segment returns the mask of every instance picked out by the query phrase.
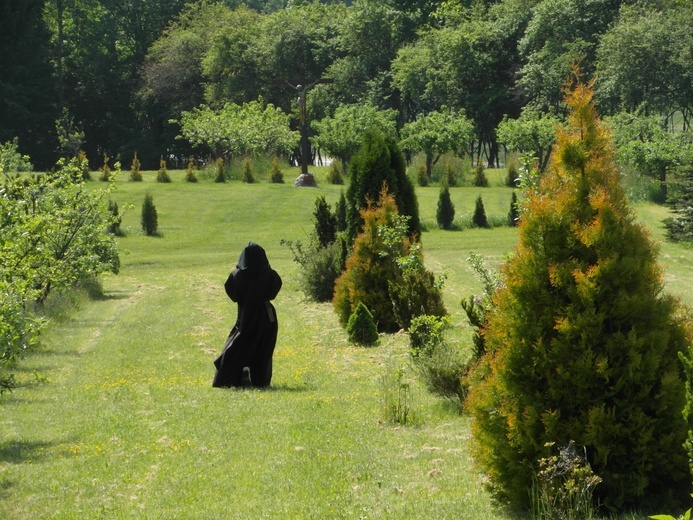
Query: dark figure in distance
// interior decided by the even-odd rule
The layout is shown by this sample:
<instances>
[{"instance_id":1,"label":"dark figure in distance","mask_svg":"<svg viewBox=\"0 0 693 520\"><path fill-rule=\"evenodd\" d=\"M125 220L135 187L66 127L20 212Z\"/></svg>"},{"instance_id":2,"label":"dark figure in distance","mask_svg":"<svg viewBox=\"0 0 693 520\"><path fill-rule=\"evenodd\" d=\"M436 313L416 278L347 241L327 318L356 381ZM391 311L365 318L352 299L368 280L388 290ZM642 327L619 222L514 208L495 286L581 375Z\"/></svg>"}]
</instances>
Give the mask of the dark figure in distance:
<instances>
[{"instance_id":1,"label":"dark figure in distance","mask_svg":"<svg viewBox=\"0 0 693 520\"><path fill-rule=\"evenodd\" d=\"M243 386L266 387L270 385L272 374L272 357L276 343L278 327L275 309L269 301L276 297L282 285L281 277L270 266L264 248L250 241L241 254L237 266L233 269L225 283L225 289L228 297L239 305L236 323L232 329L221 354L214 362L217 369L213 382L214 387L234 387Z\"/></svg>"}]
</instances>

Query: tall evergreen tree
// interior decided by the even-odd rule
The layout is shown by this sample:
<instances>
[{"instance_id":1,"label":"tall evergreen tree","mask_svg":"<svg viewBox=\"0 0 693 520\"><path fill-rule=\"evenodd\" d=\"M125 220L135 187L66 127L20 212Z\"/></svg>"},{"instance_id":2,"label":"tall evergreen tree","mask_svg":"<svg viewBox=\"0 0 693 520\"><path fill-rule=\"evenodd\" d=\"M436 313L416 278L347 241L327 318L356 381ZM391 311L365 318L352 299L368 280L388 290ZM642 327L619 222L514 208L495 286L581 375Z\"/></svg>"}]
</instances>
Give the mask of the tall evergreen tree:
<instances>
[{"instance_id":1,"label":"tall evergreen tree","mask_svg":"<svg viewBox=\"0 0 693 520\"><path fill-rule=\"evenodd\" d=\"M353 158L351 165L351 180L347 193L347 232L352 241L360 231L363 224L360 212L377 201L385 183L387 191L393 195L400 214L409 217L408 225L410 234L418 235L420 228L418 205L414 188L406 173L406 162L395 140L375 129L370 129L365 132L362 146Z\"/></svg>"},{"instance_id":2,"label":"tall evergreen tree","mask_svg":"<svg viewBox=\"0 0 693 520\"><path fill-rule=\"evenodd\" d=\"M546 455L545 442L567 445L571 441L584 447L593 471L604 480L595 490L596 498L610 510L672 506L672 502L685 500L691 488L688 461L683 445L689 428L682 414L685 402L683 374L678 355L689 342L675 299L662 293L662 271L657 262L657 248L646 230L637 221L620 186L609 135L593 108L591 85L577 84L565 99L570 110L569 129L560 132L550 168L536 189L529 190L519 230L519 245L503 268L504 286L496 292L484 332L487 352L475 369L468 402L473 418L473 443L476 458L489 474L491 490L517 508L529 507L531 485L539 469L538 460Z\"/></svg>"}]
</instances>

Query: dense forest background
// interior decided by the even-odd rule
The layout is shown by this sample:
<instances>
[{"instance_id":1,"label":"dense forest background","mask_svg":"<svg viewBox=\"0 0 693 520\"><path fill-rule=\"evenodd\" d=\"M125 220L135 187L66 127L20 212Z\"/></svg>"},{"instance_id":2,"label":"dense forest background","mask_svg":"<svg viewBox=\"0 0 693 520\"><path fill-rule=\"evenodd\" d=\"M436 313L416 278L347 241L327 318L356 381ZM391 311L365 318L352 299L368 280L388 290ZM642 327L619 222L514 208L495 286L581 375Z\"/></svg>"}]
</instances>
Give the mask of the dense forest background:
<instances>
[{"instance_id":1,"label":"dense forest background","mask_svg":"<svg viewBox=\"0 0 693 520\"><path fill-rule=\"evenodd\" d=\"M187 2L183 0L3 0L0 4L0 143L17 138L21 152L30 156L37 170L47 168L61 155L73 155L78 148L85 150L93 168L103 163L103 155L122 160L126 168L136 151L144 168L157 168L160 156L181 157L193 152L186 141L178 138L180 114L202 104L217 108L227 102L242 103L261 98L289 113L297 114L296 81L330 78L333 82L314 85L308 97L308 117L314 121L330 115L342 104L361 104L396 110L398 128L420 116L444 108L464 112L474 125L476 153L494 164L500 159L496 129L504 117L517 118L524 113L562 115L562 89L573 64L578 62L586 80L595 79L596 98L601 115L632 114L658 117L666 131L690 130L693 97L693 7L690 0L447 0L382 0L330 1L236 0Z\"/></svg>"}]
</instances>

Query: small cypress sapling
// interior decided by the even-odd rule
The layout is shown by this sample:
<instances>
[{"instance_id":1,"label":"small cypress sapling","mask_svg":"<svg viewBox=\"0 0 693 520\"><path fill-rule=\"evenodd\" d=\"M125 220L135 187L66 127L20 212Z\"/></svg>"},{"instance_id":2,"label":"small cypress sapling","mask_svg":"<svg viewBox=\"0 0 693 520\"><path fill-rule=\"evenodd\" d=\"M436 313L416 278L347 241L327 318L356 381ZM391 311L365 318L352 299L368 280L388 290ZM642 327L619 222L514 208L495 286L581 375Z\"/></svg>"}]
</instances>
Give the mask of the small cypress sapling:
<instances>
[{"instance_id":1,"label":"small cypress sapling","mask_svg":"<svg viewBox=\"0 0 693 520\"><path fill-rule=\"evenodd\" d=\"M511 227L517 227L519 220L519 215L518 200L515 191L513 191L510 204L510 209L508 215L508 225Z\"/></svg>"},{"instance_id":2,"label":"small cypress sapling","mask_svg":"<svg viewBox=\"0 0 693 520\"><path fill-rule=\"evenodd\" d=\"M514 188L518 187L520 176L516 159L511 159L508 164L507 171L506 182L506 186Z\"/></svg>"},{"instance_id":3,"label":"small cypress sapling","mask_svg":"<svg viewBox=\"0 0 693 520\"><path fill-rule=\"evenodd\" d=\"M337 160L333 160L330 165L327 178L329 183L335 185L343 185L344 181L342 173L341 168Z\"/></svg>"},{"instance_id":4,"label":"small cypress sapling","mask_svg":"<svg viewBox=\"0 0 693 520\"><path fill-rule=\"evenodd\" d=\"M343 191L341 191L340 196L335 206L336 228L339 233L347 229L347 217L346 202L346 198Z\"/></svg>"},{"instance_id":5,"label":"small cypress sapling","mask_svg":"<svg viewBox=\"0 0 693 520\"><path fill-rule=\"evenodd\" d=\"M363 303L359 302L349 319L346 328L349 340L358 345L365 346L372 346L378 343L378 333L376 324L371 313Z\"/></svg>"},{"instance_id":6,"label":"small cypress sapling","mask_svg":"<svg viewBox=\"0 0 693 520\"><path fill-rule=\"evenodd\" d=\"M143 179L142 174L140 170L141 166L141 162L139 160L136 152L134 152L134 157L131 166L130 180L136 182L141 182Z\"/></svg>"},{"instance_id":7,"label":"small cypress sapling","mask_svg":"<svg viewBox=\"0 0 693 520\"><path fill-rule=\"evenodd\" d=\"M99 169L101 172L101 176L100 174L99 180L106 182L110 181L111 177L111 170L108 164L108 162L110 158L105 154L104 155L104 161L103 166Z\"/></svg>"},{"instance_id":8,"label":"small cypress sapling","mask_svg":"<svg viewBox=\"0 0 693 520\"><path fill-rule=\"evenodd\" d=\"M110 199L109 198L108 205L108 212L110 216L108 227L108 233L119 236L121 233L120 226L122 222L122 215L120 214L118 206L116 202Z\"/></svg>"},{"instance_id":9,"label":"small cypress sapling","mask_svg":"<svg viewBox=\"0 0 693 520\"><path fill-rule=\"evenodd\" d=\"M270 179L272 183L284 183L284 176L280 166L279 165L279 161L277 157L274 157L271 167L270 174Z\"/></svg>"},{"instance_id":10,"label":"small cypress sapling","mask_svg":"<svg viewBox=\"0 0 693 520\"><path fill-rule=\"evenodd\" d=\"M454 204L452 203L448 186L444 185L441 189L438 202L436 217L438 225L441 229L447 230L451 229L454 221L455 211Z\"/></svg>"},{"instance_id":11,"label":"small cypress sapling","mask_svg":"<svg viewBox=\"0 0 693 520\"><path fill-rule=\"evenodd\" d=\"M250 161L247 156L242 163L242 181L247 184L250 184L255 182L254 178L252 174L252 167Z\"/></svg>"},{"instance_id":12,"label":"small cypress sapling","mask_svg":"<svg viewBox=\"0 0 693 520\"><path fill-rule=\"evenodd\" d=\"M489 225L481 195L479 195L476 200L475 206L475 210L473 215L472 222L473 227L482 228L489 228Z\"/></svg>"},{"instance_id":13,"label":"small cypress sapling","mask_svg":"<svg viewBox=\"0 0 693 520\"><path fill-rule=\"evenodd\" d=\"M326 247L336 240L337 224L337 217L332 213L330 205L326 201L324 194L315 199L315 209L313 215L315 219L315 230L320 247Z\"/></svg>"},{"instance_id":14,"label":"small cypress sapling","mask_svg":"<svg viewBox=\"0 0 693 520\"><path fill-rule=\"evenodd\" d=\"M452 163L447 162L445 167L444 174L444 183L449 187L457 187L457 177Z\"/></svg>"},{"instance_id":15,"label":"small cypress sapling","mask_svg":"<svg viewBox=\"0 0 693 520\"><path fill-rule=\"evenodd\" d=\"M417 182L420 187L425 187L429 186L429 179L427 174L425 165L421 164L417 169Z\"/></svg>"},{"instance_id":16,"label":"small cypress sapling","mask_svg":"<svg viewBox=\"0 0 693 520\"><path fill-rule=\"evenodd\" d=\"M164 183L170 183L171 179L167 171L166 160L162 157L160 160L160 167L157 174L157 182Z\"/></svg>"},{"instance_id":17,"label":"small cypress sapling","mask_svg":"<svg viewBox=\"0 0 693 520\"><path fill-rule=\"evenodd\" d=\"M156 208L153 201L153 197L150 192L147 192L144 199L141 216L141 225L147 236L152 236L157 234L158 228L158 217Z\"/></svg>"},{"instance_id":18,"label":"small cypress sapling","mask_svg":"<svg viewBox=\"0 0 693 520\"><path fill-rule=\"evenodd\" d=\"M194 183L198 182L198 179L196 173L197 168L194 157L190 156L187 164L186 171L185 180L188 182Z\"/></svg>"},{"instance_id":19,"label":"small cypress sapling","mask_svg":"<svg viewBox=\"0 0 693 520\"><path fill-rule=\"evenodd\" d=\"M488 179L485 173L484 165L479 161L477 165L474 170L474 180L473 184L477 187L488 187L489 185Z\"/></svg>"},{"instance_id":20,"label":"small cypress sapling","mask_svg":"<svg viewBox=\"0 0 693 520\"><path fill-rule=\"evenodd\" d=\"M92 180L91 174L89 168L89 164L86 153L82 150L80 150L77 157L77 163L78 167L82 173L83 180L88 181Z\"/></svg>"}]
</instances>

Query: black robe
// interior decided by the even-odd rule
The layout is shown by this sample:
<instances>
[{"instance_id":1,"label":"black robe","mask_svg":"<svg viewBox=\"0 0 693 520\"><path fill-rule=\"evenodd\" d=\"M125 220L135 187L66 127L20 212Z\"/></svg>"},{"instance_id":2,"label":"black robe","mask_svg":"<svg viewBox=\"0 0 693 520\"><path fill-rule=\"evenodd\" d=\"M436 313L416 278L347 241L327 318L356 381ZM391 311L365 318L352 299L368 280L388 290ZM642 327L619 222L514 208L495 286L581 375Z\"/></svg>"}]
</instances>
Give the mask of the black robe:
<instances>
[{"instance_id":1,"label":"black robe","mask_svg":"<svg viewBox=\"0 0 693 520\"><path fill-rule=\"evenodd\" d=\"M223 352L214 362L217 369L213 382L214 387L244 386L242 380L243 367L249 367L253 387L266 387L270 385L272 374L272 358L276 343L278 327L276 312L270 301L276 297L282 285L281 277L270 267L263 249L256 244L251 243L244 250L237 266L230 274L225 284L226 293L238 306L237 320L229 335Z\"/></svg>"}]
</instances>

